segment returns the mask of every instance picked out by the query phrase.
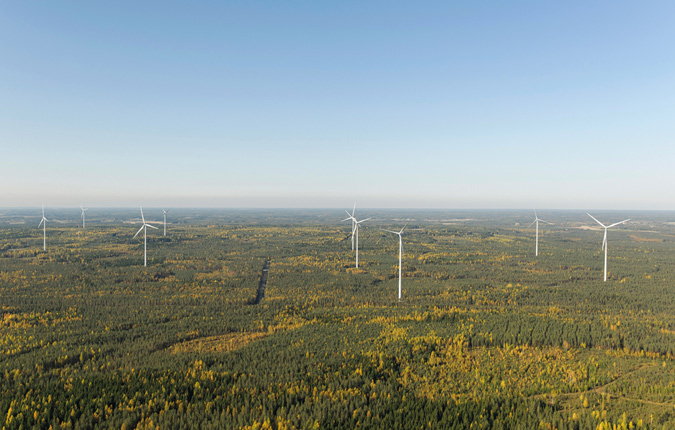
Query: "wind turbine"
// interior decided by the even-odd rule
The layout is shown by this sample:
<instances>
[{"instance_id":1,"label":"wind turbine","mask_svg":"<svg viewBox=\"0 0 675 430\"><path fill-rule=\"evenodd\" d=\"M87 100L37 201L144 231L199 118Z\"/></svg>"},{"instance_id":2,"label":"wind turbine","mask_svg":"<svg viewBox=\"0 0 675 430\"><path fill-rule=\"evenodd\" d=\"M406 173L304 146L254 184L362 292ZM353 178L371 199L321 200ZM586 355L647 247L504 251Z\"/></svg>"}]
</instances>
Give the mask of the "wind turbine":
<instances>
[{"instance_id":1,"label":"wind turbine","mask_svg":"<svg viewBox=\"0 0 675 430\"><path fill-rule=\"evenodd\" d=\"M605 252L604 261L604 280L606 283L607 277L607 250L608 246L607 233L608 229L621 224L625 223L631 219L629 219L606 226L599 221L591 215L587 213L591 218L604 228L604 236L603 241L602 248Z\"/></svg>"},{"instance_id":2,"label":"wind turbine","mask_svg":"<svg viewBox=\"0 0 675 430\"><path fill-rule=\"evenodd\" d=\"M535 209L535 220L530 224L530 228L534 223L536 226L536 239L535 252L535 256L538 256L538 240L539 222L542 222L547 224L552 225L552 223L547 222L538 218L537 214Z\"/></svg>"},{"instance_id":3,"label":"wind turbine","mask_svg":"<svg viewBox=\"0 0 675 430\"><path fill-rule=\"evenodd\" d=\"M162 235L166 236L166 215L170 209L166 209L168 210L161 209L163 210L164 222L164 234Z\"/></svg>"},{"instance_id":4,"label":"wind turbine","mask_svg":"<svg viewBox=\"0 0 675 430\"><path fill-rule=\"evenodd\" d=\"M359 228L360 223L364 222L371 219L372 218L367 218L360 221L356 221L354 218L354 231L352 232L353 236L355 233L356 239L356 268L358 268L358 249L359 251L358 244L358 233L360 226Z\"/></svg>"},{"instance_id":5,"label":"wind turbine","mask_svg":"<svg viewBox=\"0 0 675 430\"><path fill-rule=\"evenodd\" d=\"M401 301L401 294L402 290L401 283L401 277L402 255L402 234L405 229L411 220L409 220L400 231L393 231L389 230L381 229L383 231L399 235L399 273L398 294L398 300Z\"/></svg>"},{"instance_id":6,"label":"wind turbine","mask_svg":"<svg viewBox=\"0 0 675 430\"><path fill-rule=\"evenodd\" d=\"M85 227L85 211L89 209L87 208L83 208L81 204L80 206L82 213L81 215L83 228L82 226L83 230Z\"/></svg>"},{"instance_id":7,"label":"wind turbine","mask_svg":"<svg viewBox=\"0 0 675 430\"><path fill-rule=\"evenodd\" d=\"M352 250L354 250L354 237L356 226L356 218L354 217L356 204L354 204L354 206L353 210L351 214L346 210L345 211L349 217L343 220L342 221L342 222L350 220L352 221L352 235L351 239L352 245Z\"/></svg>"},{"instance_id":8,"label":"wind turbine","mask_svg":"<svg viewBox=\"0 0 675 430\"><path fill-rule=\"evenodd\" d=\"M46 222L48 221L45 217L44 209L44 205L42 205L42 218L38 226L38 228L43 225L43 250L46 251Z\"/></svg>"},{"instance_id":9,"label":"wind turbine","mask_svg":"<svg viewBox=\"0 0 675 430\"><path fill-rule=\"evenodd\" d=\"M142 207L140 207L142 219L143 224L136 234L134 235L134 239L143 229L144 233L144 266L148 267L147 266L147 227L158 229L158 228L146 223L144 217L142 209Z\"/></svg>"}]
</instances>

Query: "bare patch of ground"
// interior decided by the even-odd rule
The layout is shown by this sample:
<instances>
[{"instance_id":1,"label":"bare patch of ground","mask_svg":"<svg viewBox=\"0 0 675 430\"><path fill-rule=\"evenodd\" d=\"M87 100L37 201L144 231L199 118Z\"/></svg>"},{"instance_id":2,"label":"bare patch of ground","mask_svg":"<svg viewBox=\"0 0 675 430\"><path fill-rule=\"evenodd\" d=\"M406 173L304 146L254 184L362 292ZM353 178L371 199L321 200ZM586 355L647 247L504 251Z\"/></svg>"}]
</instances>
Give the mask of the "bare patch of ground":
<instances>
[{"instance_id":1,"label":"bare patch of ground","mask_svg":"<svg viewBox=\"0 0 675 430\"><path fill-rule=\"evenodd\" d=\"M649 238L639 237L635 235L629 235L629 236L633 241L638 242L661 242L664 240L660 239L654 238Z\"/></svg>"},{"instance_id":2,"label":"bare patch of ground","mask_svg":"<svg viewBox=\"0 0 675 430\"><path fill-rule=\"evenodd\" d=\"M203 337L179 343L172 346L168 349L174 354L181 353L196 352L200 353L213 352L229 352L241 348L250 343L268 336L268 333L256 332L235 332L217 336Z\"/></svg>"}]
</instances>

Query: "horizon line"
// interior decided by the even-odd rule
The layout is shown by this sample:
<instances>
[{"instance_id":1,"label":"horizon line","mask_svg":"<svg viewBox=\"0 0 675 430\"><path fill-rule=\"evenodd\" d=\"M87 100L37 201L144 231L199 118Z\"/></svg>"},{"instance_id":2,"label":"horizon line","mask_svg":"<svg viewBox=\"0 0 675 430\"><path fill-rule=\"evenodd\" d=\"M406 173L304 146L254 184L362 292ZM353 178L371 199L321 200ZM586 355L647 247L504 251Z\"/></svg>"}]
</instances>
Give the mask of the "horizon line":
<instances>
[{"instance_id":1,"label":"horizon line","mask_svg":"<svg viewBox=\"0 0 675 430\"><path fill-rule=\"evenodd\" d=\"M638 209L618 208L605 209L595 208L543 208L539 207L535 208L492 207L486 208L475 207L471 208L433 207L360 207L359 210L389 210L412 211L535 211L595 211L599 212L608 211L627 211L650 212L675 212L675 209L648 209L642 208ZM179 206L143 206L147 209L195 209L218 210L314 210L318 211L323 210L335 210L342 211L345 207L313 207L309 206L305 207L286 207L276 206L268 207L246 206ZM96 206L89 205L85 209L106 209L129 210L138 210L138 206ZM0 206L0 210L31 210L36 208L40 209L42 206ZM55 206L46 205L45 209L50 208L64 210L70 209L75 210L81 210L80 206L61 205Z\"/></svg>"}]
</instances>

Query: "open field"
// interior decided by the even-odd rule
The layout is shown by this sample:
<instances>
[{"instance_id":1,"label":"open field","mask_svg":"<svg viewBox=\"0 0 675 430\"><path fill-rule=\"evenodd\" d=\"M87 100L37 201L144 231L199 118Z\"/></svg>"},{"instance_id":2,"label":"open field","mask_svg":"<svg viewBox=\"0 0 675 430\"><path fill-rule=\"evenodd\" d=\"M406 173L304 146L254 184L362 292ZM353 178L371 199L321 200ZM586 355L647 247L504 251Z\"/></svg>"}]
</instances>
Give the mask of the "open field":
<instances>
[{"instance_id":1,"label":"open field","mask_svg":"<svg viewBox=\"0 0 675 430\"><path fill-rule=\"evenodd\" d=\"M26 217L26 210L0 210L0 371L3 375L0 396L0 417L5 428L272 428L276 429L429 428L520 429L675 428L675 213L594 213L602 221L634 220L609 232L609 281L603 282L602 231L582 229L595 223L582 212L540 212L539 217L556 225L540 227L539 258L534 257L533 213L521 211L361 211L359 216L374 216L360 231L360 268L355 270L348 225L340 211L245 211L177 210L170 212L168 232L148 231L148 268L143 267L143 238L131 239L140 225L123 224L139 215L134 211L88 211L86 231L77 226L79 210L47 213L47 251L43 253L39 216ZM375 228L400 229L409 217L413 219L403 236L403 301L396 301L398 239ZM259 305L252 304L265 258L272 259L265 297ZM160 220L161 211L146 210L146 220Z\"/></svg>"}]
</instances>

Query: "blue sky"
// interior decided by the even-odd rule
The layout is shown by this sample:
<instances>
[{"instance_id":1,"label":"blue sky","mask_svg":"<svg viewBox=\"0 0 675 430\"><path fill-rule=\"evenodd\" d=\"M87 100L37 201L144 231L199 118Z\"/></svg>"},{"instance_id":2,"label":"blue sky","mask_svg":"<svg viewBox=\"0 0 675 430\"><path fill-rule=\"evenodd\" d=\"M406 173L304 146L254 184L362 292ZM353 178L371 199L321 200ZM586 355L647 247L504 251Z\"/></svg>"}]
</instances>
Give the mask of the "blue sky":
<instances>
[{"instance_id":1,"label":"blue sky","mask_svg":"<svg viewBox=\"0 0 675 430\"><path fill-rule=\"evenodd\" d=\"M0 8L0 206L87 206L348 207L463 208L675 209L675 55L675 2L519 2L195 2L5 2Z\"/></svg>"}]
</instances>

